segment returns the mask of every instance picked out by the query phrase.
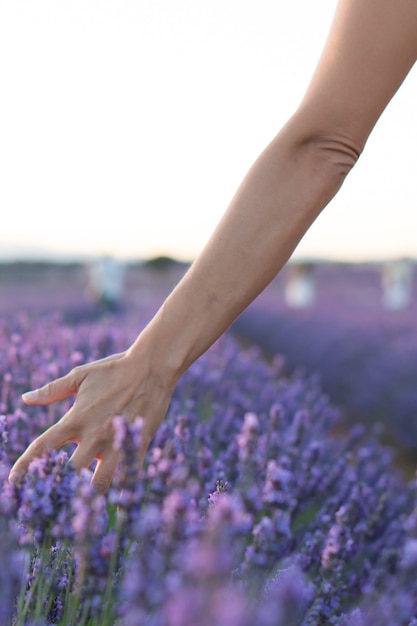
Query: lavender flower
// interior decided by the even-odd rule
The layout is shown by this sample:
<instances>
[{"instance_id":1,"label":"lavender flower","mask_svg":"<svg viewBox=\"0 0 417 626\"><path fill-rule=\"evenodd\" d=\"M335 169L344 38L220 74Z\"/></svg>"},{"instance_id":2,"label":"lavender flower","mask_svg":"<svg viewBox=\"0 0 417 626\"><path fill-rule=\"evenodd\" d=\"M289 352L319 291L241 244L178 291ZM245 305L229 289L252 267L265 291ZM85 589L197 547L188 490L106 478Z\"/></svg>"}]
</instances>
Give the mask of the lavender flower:
<instances>
[{"instance_id":1,"label":"lavender flower","mask_svg":"<svg viewBox=\"0 0 417 626\"><path fill-rule=\"evenodd\" d=\"M5 625L9 623L15 611L15 604L16 598L23 583L23 573L25 565L25 555L18 550L17 531L12 513L14 508L12 500L13 496L4 484L9 469L0 463L0 485L4 487L0 492L0 552L2 559L2 566L0 569L0 623Z\"/></svg>"},{"instance_id":2,"label":"lavender flower","mask_svg":"<svg viewBox=\"0 0 417 626\"><path fill-rule=\"evenodd\" d=\"M71 516L71 503L73 495L75 480L74 470L68 462L68 458L65 452L58 453L52 452L49 456L36 459L32 462L19 495L19 501L18 518L27 532L27 540L34 539L40 546L49 534L53 537L71 538L71 533L69 521Z\"/></svg>"},{"instance_id":3,"label":"lavender flower","mask_svg":"<svg viewBox=\"0 0 417 626\"><path fill-rule=\"evenodd\" d=\"M116 446L120 452L120 467L107 497L99 496L90 485L91 473L86 470L77 477L67 462L70 451L55 453L34 462L20 490L6 483L6 471L0 477L0 505L6 561L19 576L0 590L4 593L6 621L52 623L85 626L89 623L154 626L205 626L321 626L352 626L355 622L410 626L416 618L415 561L416 518L414 485L408 486L395 471L390 453L361 427L334 437L342 414L323 392L316 376L307 377L300 372L290 378L281 357L266 362L258 348L243 349L227 334L187 371L177 385L166 418L154 438L138 481L137 450L140 445L140 424L115 420ZM0 315L0 338L7 347L0 363L0 398L2 405L0 423L0 456L6 469L31 439L61 415L69 403L48 407L22 407L19 393L67 371L82 360L91 360L123 349L138 334L137 305L99 319L73 309L51 314L44 302L30 317L25 313Z\"/></svg>"},{"instance_id":4,"label":"lavender flower","mask_svg":"<svg viewBox=\"0 0 417 626\"><path fill-rule=\"evenodd\" d=\"M112 499L119 509L119 515L123 517L124 533L130 534L132 528L140 513L140 509L142 497L142 485L139 474L139 454L141 443L141 432L143 425L143 418L137 418L132 424L128 424L122 417L116 417L113 421L115 435L113 447L119 452L120 467L114 489L112 492Z\"/></svg>"},{"instance_id":5,"label":"lavender flower","mask_svg":"<svg viewBox=\"0 0 417 626\"><path fill-rule=\"evenodd\" d=\"M76 494L74 494L73 507L72 529L74 534L75 558L77 565L77 584L84 607L84 611L88 616L97 618L103 610L106 599L106 591L108 586L112 581L108 578L113 575L110 564L112 556L117 549L114 530L108 531L108 521L106 501L102 495L98 494L92 485L90 471L82 470Z\"/></svg>"}]
</instances>

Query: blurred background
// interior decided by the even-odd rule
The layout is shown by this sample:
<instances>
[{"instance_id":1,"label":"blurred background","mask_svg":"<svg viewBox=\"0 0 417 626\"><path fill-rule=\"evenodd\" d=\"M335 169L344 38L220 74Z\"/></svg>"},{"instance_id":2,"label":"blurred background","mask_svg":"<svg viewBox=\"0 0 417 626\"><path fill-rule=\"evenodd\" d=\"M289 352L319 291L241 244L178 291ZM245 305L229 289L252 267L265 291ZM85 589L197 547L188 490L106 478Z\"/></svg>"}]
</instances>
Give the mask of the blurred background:
<instances>
[{"instance_id":1,"label":"blurred background","mask_svg":"<svg viewBox=\"0 0 417 626\"><path fill-rule=\"evenodd\" d=\"M278 2L271 0L213 0L209 3L193 0L120 0L18 0L0 3L0 41L2 97L0 101L0 149L2 225L0 231L0 259L76 260L105 255L132 261L166 254L188 262L196 256L221 216L249 166L295 110L305 90L324 43L336 4L334 0ZM417 240L415 236L417 184L414 155L416 142L415 107L417 83L411 76L399 91L377 125L360 160L343 189L302 240L293 257L357 261L416 256Z\"/></svg>"}]
</instances>

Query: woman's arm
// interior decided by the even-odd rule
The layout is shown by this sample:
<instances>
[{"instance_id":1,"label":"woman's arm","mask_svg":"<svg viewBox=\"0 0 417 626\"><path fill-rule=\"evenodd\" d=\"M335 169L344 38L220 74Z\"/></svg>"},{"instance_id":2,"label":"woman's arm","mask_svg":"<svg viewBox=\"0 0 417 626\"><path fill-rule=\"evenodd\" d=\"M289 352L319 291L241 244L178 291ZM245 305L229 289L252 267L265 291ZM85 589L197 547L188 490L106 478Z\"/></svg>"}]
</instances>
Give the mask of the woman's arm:
<instances>
[{"instance_id":1,"label":"woman's arm","mask_svg":"<svg viewBox=\"0 0 417 626\"><path fill-rule=\"evenodd\" d=\"M117 462L117 453L112 449L113 433L111 420L118 413L130 419L138 415L144 416L144 441L141 458L165 415L172 392L180 376L228 327L239 314L265 287L282 267L309 226L338 190L358 157L374 124L417 58L417 1L410 0L340 0L325 48L305 97L298 110L252 166L205 248L150 323L126 352L76 368L65 376L24 397L26 402L35 405L48 404L76 393L74 405L63 418L32 443L14 466L15 476L23 475L34 457L72 440L78 444L72 459L76 469L87 466L96 458L98 462L93 481L99 491L105 491L110 484Z\"/></svg>"}]
</instances>

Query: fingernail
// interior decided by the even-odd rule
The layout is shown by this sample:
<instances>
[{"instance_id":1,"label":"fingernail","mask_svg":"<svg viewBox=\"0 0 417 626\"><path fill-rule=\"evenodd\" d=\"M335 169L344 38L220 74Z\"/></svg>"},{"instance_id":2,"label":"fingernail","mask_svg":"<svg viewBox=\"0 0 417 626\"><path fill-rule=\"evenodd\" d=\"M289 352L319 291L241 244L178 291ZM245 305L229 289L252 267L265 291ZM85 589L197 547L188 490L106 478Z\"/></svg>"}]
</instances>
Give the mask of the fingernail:
<instances>
[{"instance_id":1,"label":"fingernail","mask_svg":"<svg viewBox=\"0 0 417 626\"><path fill-rule=\"evenodd\" d=\"M24 478L24 472L12 469L11 470L8 477L8 482L17 486L21 486L22 483Z\"/></svg>"},{"instance_id":2,"label":"fingernail","mask_svg":"<svg viewBox=\"0 0 417 626\"><path fill-rule=\"evenodd\" d=\"M12 484L14 484L18 482L18 476L17 472L13 471L9 474L8 478L8 482Z\"/></svg>"},{"instance_id":3,"label":"fingernail","mask_svg":"<svg viewBox=\"0 0 417 626\"><path fill-rule=\"evenodd\" d=\"M30 402L35 401L37 400L39 395L38 390L35 390L27 392L23 394L22 393L22 398L25 402L28 401Z\"/></svg>"}]
</instances>

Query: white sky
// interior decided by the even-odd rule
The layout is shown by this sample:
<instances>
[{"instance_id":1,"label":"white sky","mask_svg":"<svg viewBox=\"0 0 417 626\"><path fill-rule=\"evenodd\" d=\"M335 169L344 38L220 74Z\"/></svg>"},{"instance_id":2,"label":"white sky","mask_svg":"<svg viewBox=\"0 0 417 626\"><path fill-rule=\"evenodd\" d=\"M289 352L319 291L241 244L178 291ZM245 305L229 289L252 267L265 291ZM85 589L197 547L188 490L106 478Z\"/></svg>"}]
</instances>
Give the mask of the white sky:
<instances>
[{"instance_id":1,"label":"white sky","mask_svg":"<svg viewBox=\"0 0 417 626\"><path fill-rule=\"evenodd\" d=\"M250 165L297 107L318 58L337 0L209 0L0 0L0 204L1 208L0 257L13 250L32 251L36 248L67 254L111 254L126 258L168 253L191 260L203 246ZM340 193L307 233L295 255L363 259L404 255L417 256L417 182L415 153L417 142L417 77L415 69L382 116L359 162Z\"/></svg>"}]
</instances>

